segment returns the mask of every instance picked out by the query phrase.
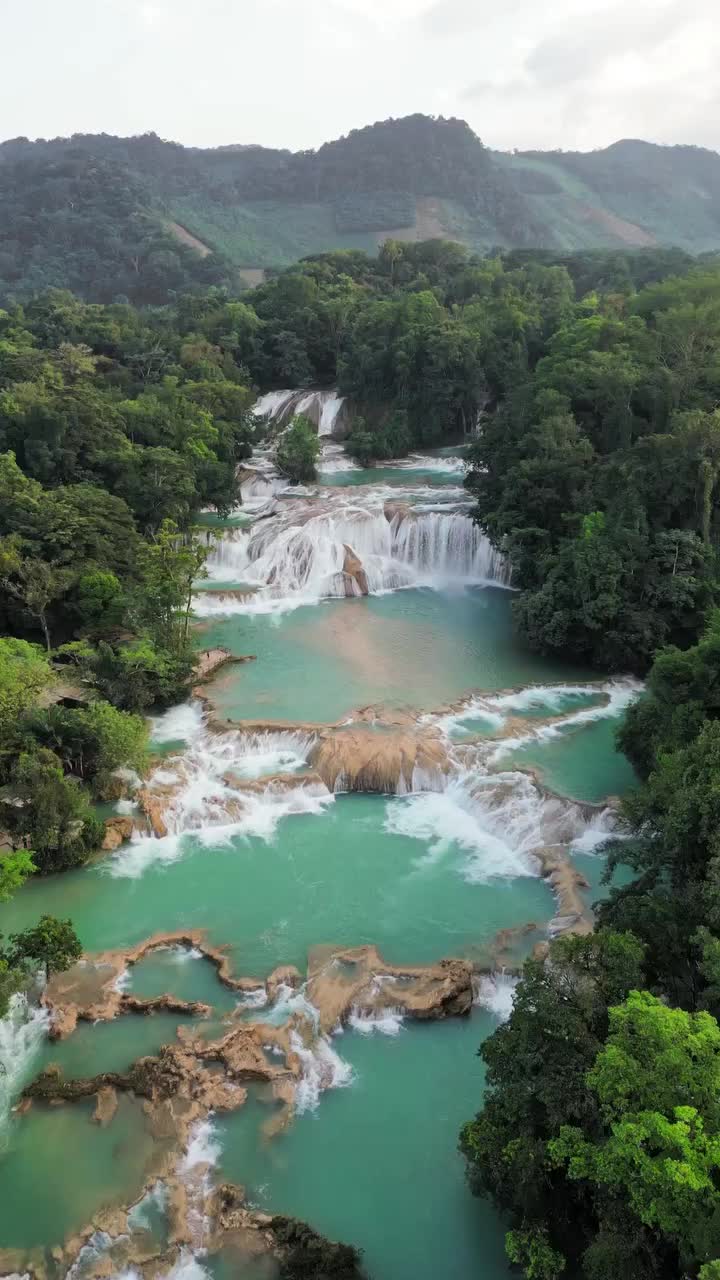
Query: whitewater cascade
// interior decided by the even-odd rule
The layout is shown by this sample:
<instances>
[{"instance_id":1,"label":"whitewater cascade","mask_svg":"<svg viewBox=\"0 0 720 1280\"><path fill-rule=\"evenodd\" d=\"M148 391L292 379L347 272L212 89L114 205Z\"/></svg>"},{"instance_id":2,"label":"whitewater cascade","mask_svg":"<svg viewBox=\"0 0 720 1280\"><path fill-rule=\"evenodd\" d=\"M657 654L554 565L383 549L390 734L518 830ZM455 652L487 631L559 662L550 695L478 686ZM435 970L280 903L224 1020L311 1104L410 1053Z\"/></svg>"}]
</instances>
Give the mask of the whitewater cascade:
<instances>
[{"instance_id":1,"label":"whitewater cascade","mask_svg":"<svg viewBox=\"0 0 720 1280\"><path fill-rule=\"evenodd\" d=\"M386 489L366 492L362 497L340 491L325 501L289 501L272 517L245 528L231 529L215 541L205 567L213 582L248 585L257 591L241 598L205 591L197 594L195 604L197 614L269 612L330 597L372 594L407 587L443 588L471 584L509 585L510 565L462 510L438 509L386 500Z\"/></svg>"},{"instance_id":2,"label":"whitewater cascade","mask_svg":"<svg viewBox=\"0 0 720 1280\"><path fill-rule=\"evenodd\" d=\"M281 819L292 814L321 812L335 798L316 776L302 778L315 736L298 731L270 731L256 734L233 729L221 734L209 731L200 704L192 703L173 709L153 722L152 741L156 744L185 741L182 750L166 756L135 793L134 813L144 812L155 834L149 836L138 831L103 864L105 872L115 877L137 878L152 864L173 862L182 856L182 837L191 833L204 844L219 844L238 835L271 841Z\"/></svg>"},{"instance_id":3,"label":"whitewater cascade","mask_svg":"<svg viewBox=\"0 0 720 1280\"><path fill-rule=\"evenodd\" d=\"M20 1091L32 1074L37 1057L48 1030L49 1018L47 1010L30 1004L24 994L16 994L11 997L6 1017L0 1020L0 1129L3 1129L11 1108Z\"/></svg>"},{"instance_id":4,"label":"whitewater cascade","mask_svg":"<svg viewBox=\"0 0 720 1280\"><path fill-rule=\"evenodd\" d=\"M309 418L316 425L320 438L339 437L346 433L342 410L345 403L345 397L339 395L337 389L317 390L300 388L272 391L261 396L251 410L256 417L266 419L276 427L286 426L295 417L301 414Z\"/></svg>"},{"instance_id":5,"label":"whitewater cascade","mask_svg":"<svg viewBox=\"0 0 720 1280\"><path fill-rule=\"evenodd\" d=\"M451 852L462 855L457 870L471 884L499 877L534 877L543 872L543 856L549 849L591 852L616 832L616 813L612 807L590 806L556 795L544 788L532 774L505 764L503 757L526 742L580 731L599 719L617 716L640 691L640 683L630 678L595 684L536 687L506 694L470 697L453 712L421 715L411 728L394 730L403 758L409 758L414 742L429 761L437 758L441 767L415 767L407 782L404 773L370 784L347 786L344 773L332 783L333 752L342 761L342 751L358 752L372 742L372 727L350 721L321 730L263 727L210 730L199 702L173 709L153 722L154 743L185 742L183 750L165 757L137 793L137 805L149 818L156 835L137 835L109 858L105 868L114 876L137 877L152 863L173 861L182 855L182 836L190 834L210 846L240 836L272 840L282 818L299 813L320 813L343 790L380 790L389 796L384 829L423 843L421 862L434 862ZM489 714L493 707L502 737L467 731L480 714ZM543 712L534 722L510 722L513 711L534 706ZM385 749L394 734L386 732L380 741Z\"/></svg>"}]
</instances>

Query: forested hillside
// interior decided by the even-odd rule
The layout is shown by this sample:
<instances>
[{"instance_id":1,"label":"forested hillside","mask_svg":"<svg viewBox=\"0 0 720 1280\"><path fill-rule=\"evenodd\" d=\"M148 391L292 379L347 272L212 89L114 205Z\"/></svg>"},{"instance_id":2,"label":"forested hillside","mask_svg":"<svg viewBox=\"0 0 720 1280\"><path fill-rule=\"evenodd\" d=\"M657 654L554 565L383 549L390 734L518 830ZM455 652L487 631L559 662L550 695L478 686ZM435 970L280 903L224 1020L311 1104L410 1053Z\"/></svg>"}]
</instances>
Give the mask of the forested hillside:
<instances>
[{"instance_id":1,"label":"forested hillside","mask_svg":"<svg viewBox=\"0 0 720 1280\"><path fill-rule=\"evenodd\" d=\"M0 300L26 298L47 287L67 287L94 301L163 302L182 289L227 283L236 288L243 270L252 284L261 270L287 265L304 256L336 248L375 250L388 237L415 242L434 237L454 239L482 253L495 246L546 248L560 253L592 247L675 245L696 253L720 247L720 156L695 147L661 147L641 142L621 142L600 152L503 154L487 150L464 121L416 115L368 126L312 151L294 153L255 146L190 149L149 134L125 139L101 134L46 141L11 140L0 145Z\"/></svg>"}]
</instances>

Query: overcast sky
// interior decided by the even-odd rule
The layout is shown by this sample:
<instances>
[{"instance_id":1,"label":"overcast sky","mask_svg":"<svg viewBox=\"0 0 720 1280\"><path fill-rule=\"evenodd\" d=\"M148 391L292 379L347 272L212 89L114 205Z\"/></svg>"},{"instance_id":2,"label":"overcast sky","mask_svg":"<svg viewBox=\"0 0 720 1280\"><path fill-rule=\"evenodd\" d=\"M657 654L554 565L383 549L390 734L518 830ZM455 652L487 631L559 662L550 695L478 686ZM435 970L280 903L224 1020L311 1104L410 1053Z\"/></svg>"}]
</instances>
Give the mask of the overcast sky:
<instances>
[{"instance_id":1,"label":"overcast sky","mask_svg":"<svg viewBox=\"0 0 720 1280\"><path fill-rule=\"evenodd\" d=\"M295 149L314 146L364 124L417 111L465 117L487 145L497 148L595 148L626 136L720 147L720 24L718 0L467 0L20 0L0 0L0 136L54 137L79 131L130 134L153 130L164 137L195 145L254 142Z\"/></svg>"}]
</instances>

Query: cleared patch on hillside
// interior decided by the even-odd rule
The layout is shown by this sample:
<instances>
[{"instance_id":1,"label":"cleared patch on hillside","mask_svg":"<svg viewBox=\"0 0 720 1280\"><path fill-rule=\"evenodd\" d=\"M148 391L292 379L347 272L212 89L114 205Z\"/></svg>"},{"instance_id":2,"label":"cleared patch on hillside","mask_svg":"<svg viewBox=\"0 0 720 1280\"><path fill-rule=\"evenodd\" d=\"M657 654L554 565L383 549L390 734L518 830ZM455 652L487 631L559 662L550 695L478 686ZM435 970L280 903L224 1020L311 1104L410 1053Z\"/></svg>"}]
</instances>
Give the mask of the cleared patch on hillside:
<instances>
[{"instance_id":1,"label":"cleared patch on hillside","mask_svg":"<svg viewBox=\"0 0 720 1280\"><path fill-rule=\"evenodd\" d=\"M164 223L166 228L175 238L188 247L194 250L203 258L209 256L212 252L211 248L185 228L179 223L171 220Z\"/></svg>"},{"instance_id":2,"label":"cleared patch on hillside","mask_svg":"<svg viewBox=\"0 0 720 1280\"><path fill-rule=\"evenodd\" d=\"M641 227L597 206L578 203L578 216L584 221L597 223L623 243L635 247L648 247L657 245L656 238Z\"/></svg>"}]
</instances>

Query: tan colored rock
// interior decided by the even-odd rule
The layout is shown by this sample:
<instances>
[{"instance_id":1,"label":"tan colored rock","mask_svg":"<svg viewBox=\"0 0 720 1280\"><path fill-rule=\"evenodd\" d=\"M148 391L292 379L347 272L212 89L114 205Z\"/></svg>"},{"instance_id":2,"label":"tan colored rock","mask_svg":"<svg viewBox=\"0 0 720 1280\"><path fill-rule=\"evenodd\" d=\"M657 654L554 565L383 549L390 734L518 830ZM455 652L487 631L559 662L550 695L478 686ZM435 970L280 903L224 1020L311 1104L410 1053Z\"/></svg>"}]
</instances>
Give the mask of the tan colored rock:
<instances>
[{"instance_id":1,"label":"tan colored rock","mask_svg":"<svg viewBox=\"0 0 720 1280\"><path fill-rule=\"evenodd\" d=\"M112 1086L105 1086L98 1090L95 1109L93 1115L93 1121L103 1127L107 1127L114 1117L118 1107L118 1099L117 1092Z\"/></svg>"},{"instance_id":2,"label":"tan colored rock","mask_svg":"<svg viewBox=\"0 0 720 1280\"><path fill-rule=\"evenodd\" d=\"M278 987L285 984L295 990L302 984L302 976L297 968L291 965L286 965L275 968L268 977L265 984L268 998L271 1002L276 999Z\"/></svg>"},{"instance_id":3,"label":"tan colored rock","mask_svg":"<svg viewBox=\"0 0 720 1280\"><path fill-rule=\"evenodd\" d=\"M124 842L130 839L136 830L143 831L147 830L145 821L131 816L118 816L105 819L105 833L101 847L102 851L114 851Z\"/></svg>"},{"instance_id":4,"label":"tan colored rock","mask_svg":"<svg viewBox=\"0 0 720 1280\"><path fill-rule=\"evenodd\" d=\"M351 547L345 544L345 554L342 572L346 580L346 595L350 596L359 594L366 597L369 593L367 575L361 561ZM350 585L355 584L357 591Z\"/></svg>"},{"instance_id":5,"label":"tan colored rock","mask_svg":"<svg viewBox=\"0 0 720 1280\"><path fill-rule=\"evenodd\" d=\"M551 934L570 933L585 935L593 931L593 921L591 913L580 891L590 887L588 881L573 865L569 856L562 848L548 847L533 850L533 856L538 859L543 877L550 883L556 898L559 913L550 924Z\"/></svg>"},{"instance_id":6,"label":"tan colored rock","mask_svg":"<svg viewBox=\"0 0 720 1280\"><path fill-rule=\"evenodd\" d=\"M442 789L440 780L448 767L446 746L439 734L431 728L378 728L363 724L350 724L322 734L310 752L309 763L329 789L355 792L404 793L412 788L414 770L420 769L438 778L438 789Z\"/></svg>"},{"instance_id":7,"label":"tan colored rock","mask_svg":"<svg viewBox=\"0 0 720 1280\"><path fill-rule=\"evenodd\" d=\"M120 997L118 1013L151 1014L158 1012L169 1012L191 1017L210 1017L212 1013L212 1006L200 1001L185 1000L174 996L170 993L165 993L155 997L141 997L124 992Z\"/></svg>"},{"instance_id":8,"label":"tan colored rock","mask_svg":"<svg viewBox=\"0 0 720 1280\"><path fill-rule=\"evenodd\" d=\"M147 788L143 788L137 792L137 801L140 807L147 817L154 835L158 838L162 838L168 835L168 828L164 818L169 804L170 795L159 795L156 791L152 791Z\"/></svg>"},{"instance_id":9,"label":"tan colored rock","mask_svg":"<svg viewBox=\"0 0 720 1280\"><path fill-rule=\"evenodd\" d=\"M351 949L316 948L310 953L307 997L320 1012L320 1028L328 1034L352 1012L371 1014L390 1008L398 1009L403 1015L423 1020L466 1015L472 1007L472 965L467 961L456 959L442 960L436 964L400 968L386 963L376 947L369 945Z\"/></svg>"}]
</instances>

